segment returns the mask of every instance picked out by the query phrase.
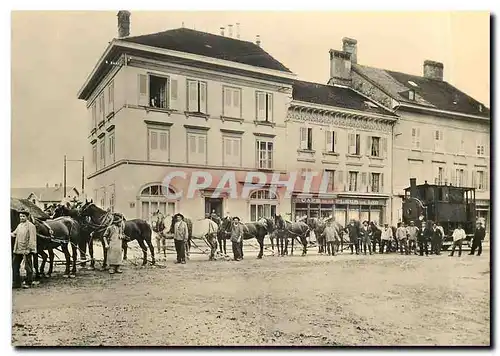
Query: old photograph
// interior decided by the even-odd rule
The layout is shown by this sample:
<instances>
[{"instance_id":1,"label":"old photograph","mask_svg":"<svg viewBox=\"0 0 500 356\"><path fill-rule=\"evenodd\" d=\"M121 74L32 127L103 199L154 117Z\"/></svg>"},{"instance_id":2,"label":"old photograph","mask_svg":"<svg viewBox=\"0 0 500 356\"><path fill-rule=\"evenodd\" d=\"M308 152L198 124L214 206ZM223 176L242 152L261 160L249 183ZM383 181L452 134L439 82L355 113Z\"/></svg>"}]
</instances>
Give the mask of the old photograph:
<instances>
[{"instance_id":1,"label":"old photograph","mask_svg":"<svg viewBox=\"0 0 500 356\"><path fill-rule=\"evenodd\" d=\"M491 205L490 12L472 12L140 11L118 9L114 11L11 11L11 167L10 206L12 305L11 346L35 346L305 346L340 347L491 346Z\"/></svg>"}]
</instances>

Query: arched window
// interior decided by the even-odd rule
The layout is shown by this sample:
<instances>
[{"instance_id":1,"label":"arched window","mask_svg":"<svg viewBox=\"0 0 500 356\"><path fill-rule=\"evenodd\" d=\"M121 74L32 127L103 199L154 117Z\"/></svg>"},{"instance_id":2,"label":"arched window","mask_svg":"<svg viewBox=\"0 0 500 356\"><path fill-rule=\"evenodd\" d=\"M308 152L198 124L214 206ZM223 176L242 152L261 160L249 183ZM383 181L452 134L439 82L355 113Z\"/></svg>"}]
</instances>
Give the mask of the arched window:
<instances>
[{"instance_id":1,"label":"arched window","mask_svg":"<svg viewBox=\"0 0 500 356\"><path fill-rule=\"evenodd\" d=\"M250 221L254 222L263 217L270 217L276 215L276 208L278 204L278 198L275 193L271 192L268 190L258 190L251 193L250 198Z\"/></svg>"},{"instance_id":2,"label":"arched window","mask_svg":"<svg viewBox=\"0 0 500 356\"><path fill-rule=\"evenodd\" d=\"M141 218L145 220L151 220L152 214L158 210L165 215L171 215L175 214L176 208L176 201L167 197L167 193L172 195L176 193L172 188L163 186L160 184L152 184L142 188L139 198L141 209Z\"/></svg>"}]
</instances>

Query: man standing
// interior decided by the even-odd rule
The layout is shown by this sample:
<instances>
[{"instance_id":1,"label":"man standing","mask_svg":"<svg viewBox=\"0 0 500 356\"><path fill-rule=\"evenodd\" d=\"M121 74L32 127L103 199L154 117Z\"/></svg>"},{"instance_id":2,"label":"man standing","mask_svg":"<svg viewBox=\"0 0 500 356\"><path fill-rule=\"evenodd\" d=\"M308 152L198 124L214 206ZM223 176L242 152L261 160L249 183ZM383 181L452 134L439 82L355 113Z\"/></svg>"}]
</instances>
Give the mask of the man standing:
<instances>
[{"instance_id":1,"label":"man standing","mask_svg":"<svg viewBox=\"0 0 500 356\"><path fill-rule=\"evenodd\" d=\"M408 256L408 238L407 234L408 234L406 226L404 222L400 222L396 231L396 239L398 240L400 253L402 255L403 253Z\"/></svg>"},{"instance_id":2,"label":"man standing","mask_svg":"<svg viewBox=\"0 0 500 356\"><path fill-rule=\"evenodd\" d=\"M410 221L410 226L407 227L407 231L409 248L409 252L411 255L412 251L416 256L417 254L417 250L416 245L417 237L419 234L419 228L414 225L414 221Z\"/></svg>"},{"instance_id":3,"label":"man standing","mask_svg":"<svg viewBox=\"0 0 500 356\"><path fill-rule=\"evenodd\" d=\"M242 260L242 253L241 248L243 237L243 230L238 217L233 217L233 226L231 230L231 237L230 237L232 244L232 246L234 261L238 261Z\"/></svg>"},{"instance_id":4,"label":"man standing","mask_svg":"<svg viewBox=\"0 0 500 356\"><path fill-rule=\"evenodd\" d=\"M434 223L432 227L431 244L431 254L440 255L441 253L442 238L443 236L441 229L438 228L436 223Z\"/></svg>"},{"instance_id":5,"label":"man standing","mask_svg":"<svg viewBox=\"0 0 500 356\"><path fill-rule=\"evenodd\" d=\"M124 237L124 225L123 217L116 215L113 220L112 225L106 228L103 236L103 240L105 244L105 248L108 249L107 257L107 261L111 267L109 271L110 274L119 273L123 273L120 269L122 262L123 254L122 241Z\"/></svg>"},{"instance_id":6,"label":"man standing","mask_svg":"<svg viewBox=\"0 0 500 356\"><path fill-rule=\"evenodd\" d=\"M349 224L347 227L350 243L351 254L353 254L353 246L354 246L357 256L359 253L359 247L358 240L360 236L360 229L358 223L353 219L351 219Z\"/></svg>"},{"instance_id":7,"label":"man standing","mask_svg":"<svg viewBox=\"0 0 500 356\"><path fill-rule=\"evenodd\" d=\"M382 231L381 238L380 253L382 254L384 253L384 249L386 246L386 253L389 252L389 248L390 242L391 241L393 237L392 233L392 229L390 228L388 223L385 223Z\"/></svg>"},{"instance_id":8,"label":"man standing","mask_svg":"<svg viewBox=\"0 0 500 356\"><path fill-rule=\"evenodd\" d=\"M419 250L420 256L423 256L424 252L427 257L429 254L428 243L432 235L432 229L424 222L422 222L422 229L418 234L417 238L419 247Z\"/></svg>"},{"instance_id":9,"label":"man standing","mask_svg":"<svg viewBox=\"0 0 500 356\"><path fill-rule=\"evenodd\" d=\"M186 263L186 244L188 240L188 230L187 225L184 220L184 216L178 212L175 216L174 235L174 242L176 250L177 255L177 259L175 263L179 263L184 264Z\"/></svg>"},{"instance_id":10,"label":"man standing","mask_svg":"<svg viewBox=\"0 0 500 356\"><path fill-rule=\"evenodd\" d=\"M478 251L477 256L480 256L482 252L482 241L484 240L485 236L485 228L483 228L481 222L478 221L476 226L476 230L473 239L472 244L471 251L468 255L474 255L476 248Z\"/></svg>"},{"instance_id":11,"label":"man standing","mask_svg":"<svg viewBox=\"0 0 500 356\"><path fill-rule=\"evenodd\" d=\"M371 237L371 233L370 228L368 225L368 221L364 221L363 223L363 227L361 228L362 242L363 253L366 255L367 253L367 246L368 248L369 254L372 255Z\"/></svg>"},{"instance_id":12,"label":"man standing","mask_svg":"<svg viewBox=\"0 0 500 356\"><path fill-rule=\"evenodd\" d=\"M33 265L32 256L36 256L36 238L37 238L35 225L30 221L28 219L29 213L24 210L19 212L20 223L10 235L15 238L13 253L13 288L28 288L32 285L33 279ZM21 283L20 267L23 260L25 265L26 275L26 284Z\"/></svg>"},{"instance_id":13,"label":"man standing","mask_svg":"<svg viewBox=\"0 0 500 356\"><path fill-rule=\"evenodd\" d=\"M462 243L463 241L466 237L465 231L463 229L461 224L458 224L458 226L454 231L452 237L453 235L453 244L451 252L449 256L453 257L455 250L458 245L459 248L458 257L461 257L462 251Z\"/></svg>"}]
</instances>

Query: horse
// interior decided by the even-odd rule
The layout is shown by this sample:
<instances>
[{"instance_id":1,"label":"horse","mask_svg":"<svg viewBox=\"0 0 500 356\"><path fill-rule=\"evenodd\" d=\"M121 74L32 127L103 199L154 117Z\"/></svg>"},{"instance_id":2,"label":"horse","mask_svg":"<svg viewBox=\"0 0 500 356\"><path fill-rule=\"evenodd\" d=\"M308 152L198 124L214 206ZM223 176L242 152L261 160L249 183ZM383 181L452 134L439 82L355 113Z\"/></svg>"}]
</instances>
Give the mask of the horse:
<instances>
[{"instance_id":1,"label":"horse","mask_svg":"<svg viewBox=\"0 0 500 356\"><path fill-rule=\"evenodd\" d=\"M226 244L227 239L231 232L232 226L232 222L231 217L227 216L222 219L221 220L217 234L217 238L220 251L221 254L227 255Z\"/></svg>"},{"instance_id":2,"label":"horse","mask_svg":"<svg viewBox=\"0 0 500 356\"><path fill-rule=\"evenodd\" d=\"M52 275L54 255L53 249L60 247L65 256L66 264L65 270L63 277L68 277L72 278L76 277L76 270L77 250L79 243L80 227L77 221L69 217L61 217L44 221L36 218L32 219L37 231L37 252L42 256L42 263L38 271L38 261L36 261L37 276L44 275L44 269L47 257L43 250L49 250L50 262L48 276ZM69 245L71 245L72 254L70 256Z\"/></svg>"},{"instance_id":3,"label":"horse","mask_svg":"<svg viewBox=\"0 0 500 356\"><path fill-rule=\"evenodd\" d=\"M209 260L215 260L215 255L217 251L217 239L219 227L217 223L210 218L206 217L206 218L199 220L195 221L192 227L191 238L194 237L199 238L204 240L210 248Z\"/></svg>"},{"instance_id":4,"label":"horse","mask_svg":"<svg viewBox=\"0 0 500 356\"><path fill-rule=\"evenodd\" d=\"M311 231L308 225L302 221L294 222L288 221L290 220L286 220L279 214L275 216L275 224L278 231L279 241L281 244L282 257L288 250L288 238L291 238L292 248L291 253L293 256L293 244L295 238L303 245L303 249L302 256L305 256L307 252L307 237ZM283 241L285 241L285 245L283 249Z\"/></svg>"},{"instance_id":5,"label":"horse","mask_svg":"<svg viewBox=\"0 0 500 356\"><path fill-rule=\"evenodd\" d=\"M273 218L268 218L262 217L256 222L242 223L243 229L242 245L244 240L249 240L254 238L258 241L259 245L259 253L256 259L262 259L263 255L264 244L264 240L265 236L271 234L274 230L275 225ZM241 251L241 256L243 259L243 245Z\"/></svg>"},{"instance_id":6,"label":"horse","mask_svg":"<svg viewBox=\"0 0 500 356\"><path fill-rule=\"evenodd\" d=\"M135 240L137 241L143 252L143 266L147 264L147 245L151 253L151 265L155 264L154 248L152 242L152 232L151 228L147 222L141 219L133 219L131 220L125 220L125 226L124 233L125 237L122 241L122 247L124 252L123 259L127 260L127 254L128 242ZM83 218L88 217L91 219L86 224L93 230L92 234L94 238L100 239L103 249L104 258L102 268L106 270L107 264L107 251L104 247L103 234L106 228L110 226L115 216L119 216L123 218L121 214L104 211L104 210L96 206L91 199L91 202L86 201L81 208L80 214Z\"/></svg>"},{"instance_id":7,"label":"horse","mask_svg":"<svg viewBox=\"0 0 500 356\"><path fill-rule=\"evenodd\" d=\"M321 254L326 252L326 239L323 234L324 231L327 225L325 220L317 218L307 218L304 222L308 225L311 231L313 231L315 236L316 236L316 240L318 244L318 253Z\"/></svg>"},{"instance_id":8,"label":"horse","mask_svg":"<svg viewBox=\"0 0 500 356\"><path fill-rule=\"evenodd\" d=\"M78 208L78 205L74 205L73 207L68 207L68 205L56 204L54 210L53 214L53 218L57 218L63 216L72 217L80 226L80 233L79 244L78 249L80 253L81 266L86 268L87 258L87 246L88 246L90 261L90 266L92 270L95 269L95 261L93 251L92 233L92 229L87 223L88 221L83 217L82 217Z\"/></svg>"}]
</instances>

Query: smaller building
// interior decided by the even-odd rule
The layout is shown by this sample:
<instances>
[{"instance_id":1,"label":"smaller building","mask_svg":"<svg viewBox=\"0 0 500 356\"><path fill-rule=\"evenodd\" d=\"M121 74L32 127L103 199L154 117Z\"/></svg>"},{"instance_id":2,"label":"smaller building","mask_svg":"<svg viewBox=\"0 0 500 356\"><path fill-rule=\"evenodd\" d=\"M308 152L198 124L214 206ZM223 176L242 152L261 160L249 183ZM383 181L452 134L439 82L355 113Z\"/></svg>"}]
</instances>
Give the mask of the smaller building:
<instances>
[{"instance_id":1,"label":"smaller building","mask_svg":"<svg viewBox=\"0 0 500 356\"><path fill-rule=\"evenodd\" d=\"M11 188L11 197L21 199L27 199L34 204L43 210L47 209L50 205L60 203L64 197L64 188L62 184L56 184L52 187L47 184L45 187L23 188ZM66 187L66 198L71 200L75 198L79 199L80 193L76 187Z\"/></svg>"}]
</instances>

